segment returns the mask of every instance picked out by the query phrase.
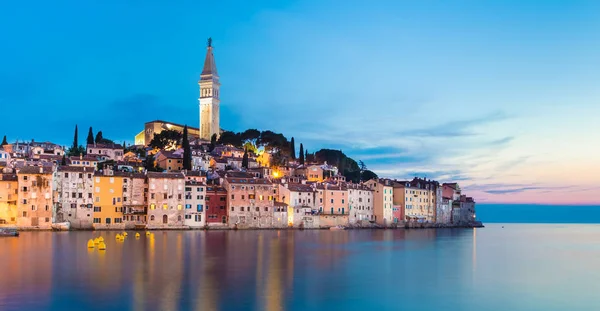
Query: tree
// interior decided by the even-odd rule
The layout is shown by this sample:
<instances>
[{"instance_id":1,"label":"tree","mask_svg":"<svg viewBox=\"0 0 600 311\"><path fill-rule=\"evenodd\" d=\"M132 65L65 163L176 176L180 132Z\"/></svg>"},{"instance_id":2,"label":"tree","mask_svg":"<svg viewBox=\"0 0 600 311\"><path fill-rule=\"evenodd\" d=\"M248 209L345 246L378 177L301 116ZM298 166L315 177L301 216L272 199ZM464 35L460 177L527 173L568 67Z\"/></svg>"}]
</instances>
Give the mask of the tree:
<instances>
[{"instance_id":1,"label":"tree","mask_svg":"<svg viewBox=\"0 0 600 311\"><path fill-rule=\"evenodd\" d=\"M187 125L185 125L183 131L182 145L183 149L183 169L192 171L192 160L191 149L188 138L188 132Z\"/></svg>"},{"instance_id":2,"label":"tree","mask_svg":"<svg viewBox=\"0 0 600 311\"><path fill-rule=\"evenodd\" d=\"M229 131L224 131L220 136L218 140L218 143L224 145L231 145L238 148L241 148L243 144L240 134Z\"/></svg>"},{"instance_id":3,"label":"tree","mask_svg":"<svg viewBox=\"0 0 600 311\"><path fill-rule=\"evenodd\" d=\"M303 144L301 142L299 152L300 157L299 158L299 163L302 165L306 164L305 163L305 156L303 148Z\"/></svg>"},{"instance_id":4,"label":"tree","mask_svg":"<svg viewBox=\"0 0 600 311\"><path fill-rule=\"evenodd\" d=\"M161 169L155 165L155 159L153 155L149 154L146 158L144 165L144 168L148 171L162 171L162 169Z\"/></svg>"},{"instance_id":5,"label":"tree","mask_svg":"<svg viewBox=\"0 0 600 311\"><path fill-rule=\"evenodd\" d=\"M177 148L182 137L182 133L178 131L174 130L162 130L159 134L155 134L152 140L148 146L158 149L162 149L173 150Z\"/></svg>"},{"instance_id":6,"label":"tree","mask_svg":"<svg viewBox=\"0 0 600 311\"><path fill-rule=\"evenodd\" d=\"M211 140L210 144L209 151L212 152L216 146L217 139L217 135L216 133L211 136Z\"/></svg>"},{"instance_id":7,"label":"tree","mask_svg":"<svg viewBox=\"0 0 600 311\"><path fill-rule=\"evenodd\" d=\"M66 157L64 153L63 152L63 156L61 161L61 165L65 166L66 165L67 165L66 161Z\"/></svg>"},{"instance_id":8,"label":"tree","mask_svg":"<svg viewBox=\"0 0 600 311\"><path fill-rule=\"evenodd\" d=\"M7 140L6 135L4 135L1 145L2 146L6 145L8 144Z\"/></svg>"},{"instance_id":9,"label":"tree","mask_svg":"<svg viewBox=\"0 0 600 311\"><path fill-rule=\"evenodd\" d=\"M367 181L376 178L378 178L378 175L373 172L369 170L364 170L362 173L362 180L360 181Z\"/></svg>"},{"instance_id":10,"label":"tree","mask_svg":"<svg viewBox=\"0 0 600 311\"><path fill-rule=\"evenodd\" d=\"M295 160L296 159L295 144L294 137L291 138L290 146L291 158Z\"/></svg>"},{"instance_id":11,"label":"tree","mask_svg":"<svg viewBox=\"0 0 600 311\"><path fill-rule=\"evenodd\" d=\"M257 140L260 138L261 132L255 129L249 129L245 131L241 133L240 132L240 136L241 140L245 141L249 141L253 143L254 144L256 144Z\"/></svg>"},{"instance_id":12,"label":"tree","mask_svg":"<svg viewBox=\"0 0 600 311\"><path fill-rule=\"evenodd\" d=\"M76 124L74 134L74 138L73 143L71 148L74 150L78 149L78 127Z\"/></svg>"},{"instance_id":13,"label":"tree","mask_svg":"<svg viewBox=\"0 0 600 311\"><path fill-rule=\"evenodd\" d=\"M248 167L248 151L246 148L245 150L242 161L242 168L243 168L247 169Z\"/></svg>"},{"instance_id":14,"label":"tree","mask_svg":"<svg viewBox=\"0 0 600 311\"><path fill-rule=\"evenodd\" d=\"M96 135L95 139L95 143L101 143L103 139L103 136L102 131L99 131Z\"/></svg>"},{"instance_id":15,"label":"tree","mask_svg":"<svg viewBox=\"0 0 600 311\"><path fill-rule=\"evenodd\" d=\"M309 155L308 150L305 150L304 159L305 162L310 163L312 162L309 160Z\"/></svg>"},{"instance_id":16,"label":"tree","mask_svg":"<svg viewBox=\"0 0 600 311\"><path fill-rule=\"evenodd\" d=\"M94 143L94 137L92 127L90 126L87 138L87 145L93 145Z\"/></svg>"}]
</instances>

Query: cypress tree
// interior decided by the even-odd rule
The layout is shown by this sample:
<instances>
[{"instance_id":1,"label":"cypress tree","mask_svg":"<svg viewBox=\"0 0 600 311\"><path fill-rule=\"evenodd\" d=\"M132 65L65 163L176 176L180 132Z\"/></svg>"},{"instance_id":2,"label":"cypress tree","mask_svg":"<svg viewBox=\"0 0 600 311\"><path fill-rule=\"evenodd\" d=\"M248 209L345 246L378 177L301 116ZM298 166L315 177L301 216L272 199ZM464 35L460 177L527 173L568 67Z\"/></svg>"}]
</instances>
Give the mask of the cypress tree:
<instances>
[{"instance_id":1,"label":"cypress tree","mask_svg":"<svg viewBox=\"0 0 600 311\"><path fill-rule=\"evenodd\" d=\"M89 145L93 145L94 143L94 137L92 129L92 127L90 127L89 130L87 138L87 144Z\"/></svg>"},{"instance_id":2,"label":"cypress tree","mask_svg":"<svg viewBox=\"0 0 600 311\"><path fill-rule=\"evenodd\" d=\"M294 137L291 138L290 146L291 158L295 160L296 159L295 144Z\"/></svg>"},{"instance_id":3,"label":"cypress tree","mask_svg":"<svg viewBox=\"0 0 600 311\"><path fill-rule=\"evenodd\" d=\"M249 163L248 156L248 152L246 148L245 150L242 161L242 168L246 168L247 170L248 166L248 161Z\"/></svg>"},{"instance_id":4,"label":"cypress tree","mask_svg":"<svg viewBox=\"0 0 600 311\"><path fill-rule=\"evenodd\" d=\"M309 154L307 150L305 150L305 160L306 162L310 162L309 159Z\"/></svg>"},{"instance_id":5,"label":"cypress tree","mask_svg":"<svg viewBox=\"0 0 600 311\"><path fill-rule=\"evenodd\" d=\"M103 141L103 136L102 131L99 131L96 135L95 139L95 143L101 143L102 139Z\"/></svg>"},{"instance_id":6,"label":"cypress tree","mask_svg":"<svg viewBox=\"0 0 600 311\"><path fill-rule=\"evenodd\" d=\"M7 142L7 140L6 135L4 135L1 145L2 146L9 144Z\"/></svg>"},{"instance_id":7,"label":"cypress tree","mask_svg":"<svg viewBox=\"0 0 600 311\"><path fill-rule=\"evenodd\" d=\"M299 155L299 161L301 165L304 165L305 163L305 157L303 145L301 142L299 152L300 157Z\"/></svg>"},{"instance_id":8,"label":"cypress tree","mask_svg":"<svg viewBox=\"0 0 600 311\"><path fill-rule=\"evenodd\" d=\"M188 138L188 132L187 125L185 125L183 131L182 145L183 149L183 168L186 170L192 170L192 164L191 149Z\"/></svg>"},{"instance_id":9,"label":"cypress tree","mask_svg":"<svg viewBox=\"0 0 600 311\"><path fill-rule=\"evenodd\" d=\"M209 151L212 152L214 149L216 145L217 140L217 136L218 135L214 134L211 136L210 149Z\"/></svg>"},{"instance_id":10,"label":"cypress tree","mask_svg":"<svg viewBox=\"0 0 600 311\"><path fill-rule=\"evenodd\" d=\"M66 161L66 157L64 153L61 161L61 165L67 165Z\"/></svg>"},{"instance_id":11,"label":"cypress tree","mask_svg":"<svg viewBox=\"0 0 600 311\"><path fill-rule=\"evenodd\" d=\"M71 155L77 155L78 149L78 127L76 124L74 134L74 138L72 146L70 150L71 150Z\"/></svg>"}]
</instances>

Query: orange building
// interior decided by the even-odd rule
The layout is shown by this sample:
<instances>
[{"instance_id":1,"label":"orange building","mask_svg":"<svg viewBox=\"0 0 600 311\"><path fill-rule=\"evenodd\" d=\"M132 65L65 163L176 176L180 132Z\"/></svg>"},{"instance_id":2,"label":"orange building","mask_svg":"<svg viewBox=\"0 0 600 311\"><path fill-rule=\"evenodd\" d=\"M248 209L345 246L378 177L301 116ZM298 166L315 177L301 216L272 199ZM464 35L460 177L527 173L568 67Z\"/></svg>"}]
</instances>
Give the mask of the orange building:
<instances>
[{"instance_id":1,"label":"orange building","mask_svg":"<svg viewBox=\"0 0 600 311\"><path fill-rule=\"evenodd\" d=\"M18 208L17 225L22 228L29 228L50 229L53 221L52 176L52 167L30 166L26 166L17 171L18 179Z\"/></svg>"},{"instance_id":2,"label":"orange building","mask_svg":"<svg viewBox=\"0 0 600 311\"><path fill-rule=\"evenodd\" d=\"M319 208L319 212L324 214L337 215L345 215L349 214L348 201L348 190L346 185L338 185L325 183L317 185L317 200L318 200L316 204Z\"/></svg>"},{"instance_id":3,"label":"orange building","mask_svg":"<svg viewBox=\"0 0 600 311\"><path fill-rule=\"evenodd\" d=\"M125 224L123 221L123 176L113 175L104 175L101 173L97 172L94 177L94 202L93 225L94 229L125 229Z\"/></svg>"},{"instance_id":4,"label":"orange building","mask_svg":"<svg viewBox=\"0 0 600 311\"><path fill-rule=\"evenodd\" d=\"M16 224L17 214L18 179L16 174L0 174L0 224Z\"/></svg>"}]
</instances>

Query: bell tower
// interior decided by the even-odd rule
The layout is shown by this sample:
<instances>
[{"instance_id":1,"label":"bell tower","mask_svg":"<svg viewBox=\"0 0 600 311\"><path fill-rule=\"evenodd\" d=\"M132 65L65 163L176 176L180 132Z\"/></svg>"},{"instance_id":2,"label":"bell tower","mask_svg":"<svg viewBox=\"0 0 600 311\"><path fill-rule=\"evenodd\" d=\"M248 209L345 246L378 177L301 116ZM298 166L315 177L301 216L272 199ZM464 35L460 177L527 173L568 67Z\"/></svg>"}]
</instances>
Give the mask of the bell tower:
<instances>
[{"instance_id":1,"label":"bell tower","mask_svg":"<svg viewBox=\"0 0 600 311\"><path fill-rule=\"evenodd\" d=\"M200 119L200 138L206 140L210 140L213 134L217 134L217 138L220 134L219 115L219 110L220 102L219 98L220 88L219 78L213 53L212 39L208 37L207 46L207 51L203 69L198 82L200 91L199 101Z\"/></svg>"}]
</instances>

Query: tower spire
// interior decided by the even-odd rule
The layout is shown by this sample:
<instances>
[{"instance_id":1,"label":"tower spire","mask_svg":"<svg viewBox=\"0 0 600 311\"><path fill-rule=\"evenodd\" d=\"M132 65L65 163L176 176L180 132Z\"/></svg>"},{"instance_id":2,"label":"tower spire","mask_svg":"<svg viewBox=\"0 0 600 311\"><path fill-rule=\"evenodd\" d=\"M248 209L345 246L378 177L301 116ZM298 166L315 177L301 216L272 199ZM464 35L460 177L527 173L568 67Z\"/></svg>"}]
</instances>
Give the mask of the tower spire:
<instances>
[{"instance_id":1,"label":"tower spire","mask_svg":"<svg viewBox=\"0 0 600 311\"><path fill-rule=\"evenodd\" d=\"M205 59L204 66L201 75L201 80L206 80L211 79L210 75L218 76L215 60L214 59L212 43L212 38L208 38L207 43L207 53Z\"/></svg>"}]
</instances>

